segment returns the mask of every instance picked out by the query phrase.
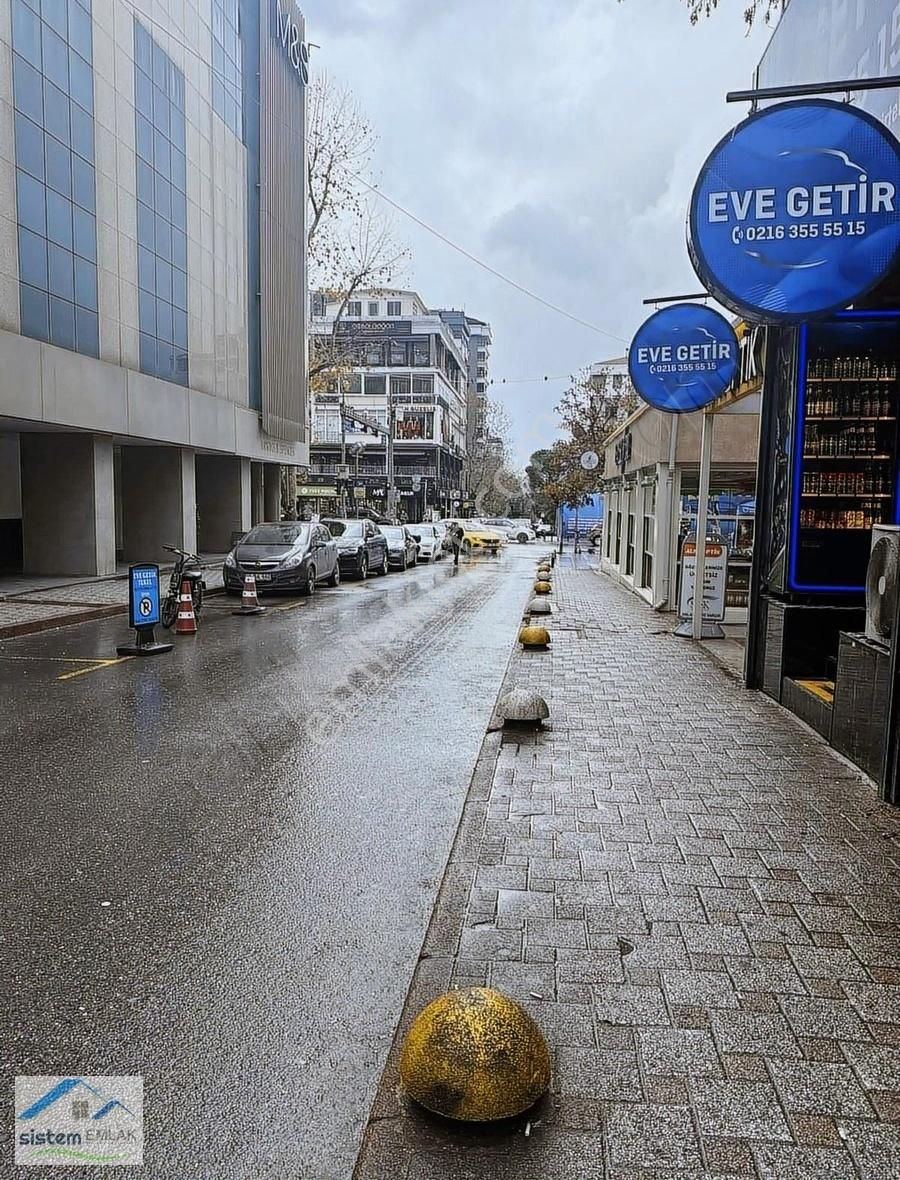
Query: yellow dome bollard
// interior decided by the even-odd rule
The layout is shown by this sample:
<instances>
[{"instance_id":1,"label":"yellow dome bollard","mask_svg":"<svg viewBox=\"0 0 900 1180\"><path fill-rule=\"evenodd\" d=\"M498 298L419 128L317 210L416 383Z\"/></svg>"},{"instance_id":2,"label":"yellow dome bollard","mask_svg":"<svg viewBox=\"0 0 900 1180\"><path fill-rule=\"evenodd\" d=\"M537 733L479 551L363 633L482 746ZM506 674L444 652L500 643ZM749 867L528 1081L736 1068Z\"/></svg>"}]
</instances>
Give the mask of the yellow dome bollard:
<instances>
[{"instance_id":1,"label":"yellow dome bollard","mask_svg":"<svg viewBox=\"0 0 900 1180\"><path fill-rule=\"evenodd\" d=\"M478 987L444 994L423 1009L412 1024L402 1047L399 1078L411 1098L432 1112L461 1121L485 1122L513 1117L532 1107L549 1086L551 1069L549 1051L537 1025L520 1006L493 989Z\"/></svg>"},{"instance_id":2,"label":"yellow dome bollard","mask_svg":"<svg viewBox=\"0 0 900 1180\"><path fill-rule=\"evenodd\" d=\"M534 588L535 594L542 595L550 594L552 589L551 582L544 580L540 580L535 583Z\"/></svg>"},{"instance_id":3,"label":"yellow dome bollard","mask_svg":"<svg viewBox=\"0 0 900 1180\"><path fill-rule=\"evenodd\" d=\"M544 650L550 645L550 633L545 627L537 625L528 625L521 629L518 637L519 641L526 650Z\"/></svg>"},{"instance_id":4,"label":"yellow dome bollard","mask_svg":"<svg viewBox=\"0 0 900 1180\"><path fill-rule=\"evenodd\" d=\"M548 566L539 566L537 572L539 576L549 578L551 575L551 568Z\"/></svg>"}]
</instances>

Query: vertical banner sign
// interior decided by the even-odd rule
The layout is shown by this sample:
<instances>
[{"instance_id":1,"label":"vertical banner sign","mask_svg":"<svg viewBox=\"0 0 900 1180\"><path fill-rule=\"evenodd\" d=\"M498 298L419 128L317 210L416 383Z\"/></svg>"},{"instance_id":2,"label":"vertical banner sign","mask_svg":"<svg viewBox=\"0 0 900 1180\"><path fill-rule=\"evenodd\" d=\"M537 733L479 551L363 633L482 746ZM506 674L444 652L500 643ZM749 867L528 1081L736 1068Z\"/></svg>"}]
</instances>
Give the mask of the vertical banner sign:
<instances>
[{"instance_id":1,"label":"vertical banner sign","mask_svg":"<svg viewBox=\"0 0 900 1180\"><path fill-rule=\"evenodd\" d=\"M159 567L154 564L132 565L129 570L129 625L133 628L151 627L160 623Z\"/></svg>"},{"instance_id":2,"label":"vertical banner sign","mask_svg":"<svg viewBox=\"0 0 900 1180\"><path fill-rule=\"evenodd\" d=\"M720 622L725 618L725 592L727 576L727 547L723 544L706 539L703 585L703 621ZM682 568L679 613L681 618L690 619L692 615L696 581L697 547L696 538L686 538L682 546Z\"/></svg>"},{"instance_id":3,"label":"vertical banner sign","mask_svg":"<svg viewBox=\"0 0 900 1180\"><path fill-rule=\"evenodd\" d=\"M692 194L688 225L688 250L700 281L721 303L749 319L788 323L824 317L859 300L888 274L900 256L900 144L887 127L865 111L829 100L817 99L776 104L748 117L719 142L703 166Z\"/></svg>"},{"instance_id":4,"label":"vertical banner sign","mask_svg":"<svg viewBox=\"0 0 900 1180\"><path fill-rule=\"evenodd\" d=\"M683 303L667 307L651 316L636 333L629 351L628 364L631 381L641 398L656 409L670 413L688 413L704 408L724 392L734 379L738 369L739 347L734 329L718 312L699 304Z\"/></svg>"}]
</instances>

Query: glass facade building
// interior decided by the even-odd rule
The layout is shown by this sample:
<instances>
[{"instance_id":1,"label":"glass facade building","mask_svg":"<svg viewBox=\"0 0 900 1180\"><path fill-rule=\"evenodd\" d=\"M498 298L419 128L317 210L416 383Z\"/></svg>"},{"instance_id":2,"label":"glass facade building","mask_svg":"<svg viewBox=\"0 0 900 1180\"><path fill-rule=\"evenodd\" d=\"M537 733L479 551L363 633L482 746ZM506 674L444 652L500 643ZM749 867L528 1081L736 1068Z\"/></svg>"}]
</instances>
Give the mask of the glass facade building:
<instances>
[{"instance_id":1,"label":"glass facade building","mask_svg":"<svg viewBox=\"0 0 900 1180\"><path fill-rule=\"evenodd\" d=\"M281 467L308 464L307 424L305 167L306 79L296 60L298 44L305 47L305 21L293 0L173 0L152 8L89 0L7 0L0 13L0 188L0 371L9 377L0 383L0 572L66 575L112 574L120 563L165 560L167 544L205 553L226 550L234 533L280 514Z\"/></svg>"},{"instance_id":2,"label":"glass facade building","mask_svg":"<svg viewBox=\"0 0 900 1180\"><path fill-rule=\"evenodd\" d=\"M188 385L187 195L185 95L184 76L136 18L134 25L135 65L135 120L140 367L143 372L181 384Z\"/></svg>"},{"instance_id":3,"label":"glass facade building","mask_svg":"<svg viewBox=\"0 0 900 1180\"><path fill-rule=\"evenodd\" d=\"M12 0L13 93L15 116L17 240L19 259L19 299L22 334L93 356L99 355L96 205L94 158L92 31L90 0L30 0Z\"/></svg>"}]
</instances>

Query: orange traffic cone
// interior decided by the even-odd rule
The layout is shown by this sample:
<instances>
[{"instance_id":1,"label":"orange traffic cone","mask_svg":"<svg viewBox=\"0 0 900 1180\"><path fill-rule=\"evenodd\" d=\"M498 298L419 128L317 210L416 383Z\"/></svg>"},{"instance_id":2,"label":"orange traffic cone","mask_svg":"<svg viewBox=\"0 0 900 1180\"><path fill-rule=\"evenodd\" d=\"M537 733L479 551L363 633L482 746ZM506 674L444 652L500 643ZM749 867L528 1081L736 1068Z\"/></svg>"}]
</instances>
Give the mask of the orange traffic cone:
<instances>
[{"instance_id":1,"label":"orange traffic cone","mask_svg":"<svg viewBox=\"0 0 900 1180\"><path fill-rule=\"evenodd\" d=\"M193 601L190 582L185 578L182 582L175 632L177 634L196 634L198 629L193 605Z\"/></svg>"},{"instance_id":2,"label":"orange traffic cone","mask_svg":"<svg viewBox=\"0 0 900 1180\"><path fill-rule=\"evenodd\" d=\"M243 586L241 607L231 613L238 616L257 615L265 612L265 608L260 605L257 593L255 575L246 573Z\"/></svg>"}]
</instances>

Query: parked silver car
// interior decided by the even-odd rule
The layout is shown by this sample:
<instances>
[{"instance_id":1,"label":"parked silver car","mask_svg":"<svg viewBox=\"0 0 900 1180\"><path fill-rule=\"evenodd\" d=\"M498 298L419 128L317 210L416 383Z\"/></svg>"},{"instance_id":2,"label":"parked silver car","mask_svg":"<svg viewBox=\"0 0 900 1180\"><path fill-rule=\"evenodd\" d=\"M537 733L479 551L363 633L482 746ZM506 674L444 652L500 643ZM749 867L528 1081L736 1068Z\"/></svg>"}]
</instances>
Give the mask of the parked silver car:
<instances>
[{"instance_id":1,"label":"parked silver car","mask_svg":"<svg viewBox=\"0 0 900 1180\"><path fill-rule=\"evenodd\" d=\"M409 532L418 544L418 562L429 562L440 559L443 555L442 542L444 531L437 528L433 523L421 523L407 526Z\"/></svg>"}]
</instances>

